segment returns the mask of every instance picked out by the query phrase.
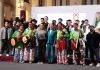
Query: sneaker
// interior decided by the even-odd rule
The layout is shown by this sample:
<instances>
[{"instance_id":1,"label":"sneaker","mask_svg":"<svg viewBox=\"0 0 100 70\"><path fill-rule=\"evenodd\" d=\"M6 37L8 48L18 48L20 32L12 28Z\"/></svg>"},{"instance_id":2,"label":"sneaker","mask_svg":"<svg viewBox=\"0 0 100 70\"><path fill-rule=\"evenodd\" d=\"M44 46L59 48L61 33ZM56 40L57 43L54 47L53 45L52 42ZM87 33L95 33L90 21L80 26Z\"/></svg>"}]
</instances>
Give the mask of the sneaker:
<instances>
[{"instance_id":1,"label":"sneaker","mask_svg":"<svg viewBox=\"0 0 100 70\"><path fill-rule=\"evenodd\" d=\"M32 61L29 61L30 64L32 64Z\"/></svg>"},{"instance_id":2,"label":"sneaker","mask_svg":"<svg viewBox=\"0 0 100 70\"><path fill-rule=\"evenodd\" d=\"M70 57L69 53L67 56L68 57Z\"/></svg>"},{"instance_id":3,"label":"sneaker","mask_svg":"<svg viewBox=\"0 0 100 70\"><path fill-rule=\"evenodd\" d=\"M100 63L97 63L96 67L100 67Z\"/></svg>"},{"instance_id":4,"label":"sneaker","mask_svg":"<svg viewBox=\"0 0 100 70\"><path fill-rule=\"evenodd\" d=\"M23 61L18 62L21 63L21 64L25 62Z\"/></svg>"},{"instance_id":5,"label":"sneaker","mask_svg":"<svg viewBox=\"0 0 100 70\"><path fill-rule=\"evenodd\" d=\"M39 64L40 64L40 62L36 63Z\"/></svg>"},{"instance_id":6,"label":"sneaker","mask_svg":"<svg viewBox=\"0 0 100 70\"><path fill-rule=\"evenodd\" d=\"M1 57L3 55L1 54L0 54Z\"/></svg>"},{"instance_id":7,"label":"sneaker","mask_svg":"<svg viewBox=\"0 0 100 70\"><path fill-rule=\"evenodd\" d=\"M87 64L83 63L83 67L84 66Z\"/></svg>"},{"instance_id":8,"label":"sneaker","mask_svg":"<svg viewBox=\"0 0 100 70\"><path fill-rule=\"evenodd\" d=\"M6 56L9 56L9 54L6 54Z\"/></svg>"},{"instance_id":9,"label":"sneaker","mask_svg":"<svg viewBox=\"0 0 100 70\"><path fill-rule=\"evenodd\" d=\"M95 64L92 63L90 64L89 65L89 66L93 66Z\"/></svg>"},{"instance_id":10,"label":"sneaker","mask_svg":"<svg viewBox=\"0 0 100 70\"><path fill-rule=\"evenodd\" d=\"M40 62L40 64L43 64L43 62Z\"/></svg>"}]
</instances>

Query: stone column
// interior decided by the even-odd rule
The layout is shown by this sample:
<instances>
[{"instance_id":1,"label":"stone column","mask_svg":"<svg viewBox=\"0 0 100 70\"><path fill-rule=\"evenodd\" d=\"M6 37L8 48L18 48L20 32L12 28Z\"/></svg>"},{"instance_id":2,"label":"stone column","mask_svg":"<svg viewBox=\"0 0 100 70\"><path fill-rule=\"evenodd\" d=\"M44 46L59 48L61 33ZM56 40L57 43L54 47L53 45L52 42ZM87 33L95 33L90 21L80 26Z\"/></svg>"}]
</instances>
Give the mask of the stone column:
<instances>
[{"instance_id":1,"label":"stone column","mask_svg":"<svg viewBox=\"0 0 100 70\"><path fill-rule=\"evenodd\" d=\"M3 26L4 22L4 6L3 1L5 0L0 0L0 28Z\"/></svg>"},{"instance_id":2,"label":"stone column","mask_svg":"<svg viewBox=\"0 0 100 70\"><path fill-rule=\"evenodd\" d=\"M3 1L5 0L0 0L0 28L3 27L4 23L4 6ZM1 49L1 36L0 38L0 51Z\"/></svg>"}]
</instances>

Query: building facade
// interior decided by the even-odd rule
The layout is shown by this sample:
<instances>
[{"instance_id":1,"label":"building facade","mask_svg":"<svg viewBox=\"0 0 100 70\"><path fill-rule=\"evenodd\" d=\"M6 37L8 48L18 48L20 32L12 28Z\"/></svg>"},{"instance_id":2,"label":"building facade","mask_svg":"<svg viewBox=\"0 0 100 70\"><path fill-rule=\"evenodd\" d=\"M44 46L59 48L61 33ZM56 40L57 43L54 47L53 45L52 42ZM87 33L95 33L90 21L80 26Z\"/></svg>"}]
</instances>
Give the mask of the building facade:
<instances>
[{"instance_id":1,"label":"building facade","mask_svg":"<svg viewBox=\"0 0 100 70\"><path fill-rule=\"evenodd\" d=\"M78 5L93 5L100 4L100 0L0 0L0 27L4 26L3 25L3 23L4 19L8 20L12 20L13 19L16 17L20 17L24 15L25 16L25 20L28 21L29 19L30 17L31 19L31 8L34 7L43 7L47 6L45 7L50 6L63 6Z\"/></svg>"}]
</instances>

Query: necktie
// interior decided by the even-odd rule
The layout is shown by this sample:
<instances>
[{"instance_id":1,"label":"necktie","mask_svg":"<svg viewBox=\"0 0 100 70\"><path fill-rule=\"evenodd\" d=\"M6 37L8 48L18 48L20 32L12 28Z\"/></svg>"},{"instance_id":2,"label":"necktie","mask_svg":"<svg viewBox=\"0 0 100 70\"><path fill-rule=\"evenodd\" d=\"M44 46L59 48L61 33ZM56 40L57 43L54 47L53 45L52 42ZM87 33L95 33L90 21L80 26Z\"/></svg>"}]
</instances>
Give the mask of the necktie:
<instances>
[{"instance_id":1,"label":"necktie","mask_svg":"<svg viewBox=\"0 0 100 70\"><path fill-rule=\"evenodd\" d=\"M8 40L8 28L6 28L5 39Z\"/></svg>"}]
</instances>

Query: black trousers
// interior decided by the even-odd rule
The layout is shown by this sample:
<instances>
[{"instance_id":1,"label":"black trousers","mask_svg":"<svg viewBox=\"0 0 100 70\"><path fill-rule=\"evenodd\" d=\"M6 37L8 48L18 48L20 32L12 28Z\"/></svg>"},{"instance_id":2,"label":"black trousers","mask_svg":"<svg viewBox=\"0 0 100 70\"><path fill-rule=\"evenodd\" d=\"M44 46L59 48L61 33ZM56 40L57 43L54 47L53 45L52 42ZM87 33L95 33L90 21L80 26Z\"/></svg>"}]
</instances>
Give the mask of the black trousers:
<instances>
[{"instance_id":1,"label":"black trousers","mask_svg":"<svg viewBox=\"0 0 100 70\"><path fill-rule=\"evenodd\" d=\"M90 47L90 55L91 63L94 63L95 61L94 55L96 58L96 62L99 63L100 63L100 61L99 50L100 48L96 48Z\"/></svg>"},{"instance_id":2,"label":"black trousers","mask_svg":"<svg viewBox=\"0 0 100 70\"><path fill-rule=\"evenodd\" d=\"M89 50L90 52L88 44L85 40L85 58L89 58Z\"/></svg>"},{"instance_id":3,"label":"black trousers","mask_svg":"<svg viewBox=\"0 0 100 70\"><path fill-rule=\"evenodd\" d=\"M74 54L73 53L71 46L71 40L66 40L67 44L67 56L69 54L70 55Z\"/></svg>"},{"instance_id":4,"label":"black trousers","mask_svg":"<svg viewBox=\"0 0 100 70\"><path fill-rule=\"evenodd\" d=\"M3 54L6 50L6 54L9 54L10 49L10 45L9 40L2 39L1 42L1 47L2 45L1 50L1 54Z\"/></svg>"},{"instance_id":5,"label":"black trousers","mask_svg":"<svg viewBox=\"0 0 100 70\"><path fill-rule=\"evenodd\" d=\"M45 57L46 47L46 40L39 40L38 43L39 41L38 52L38 62L44 62L45 61Z\"/></svg>"}]
</instances>

